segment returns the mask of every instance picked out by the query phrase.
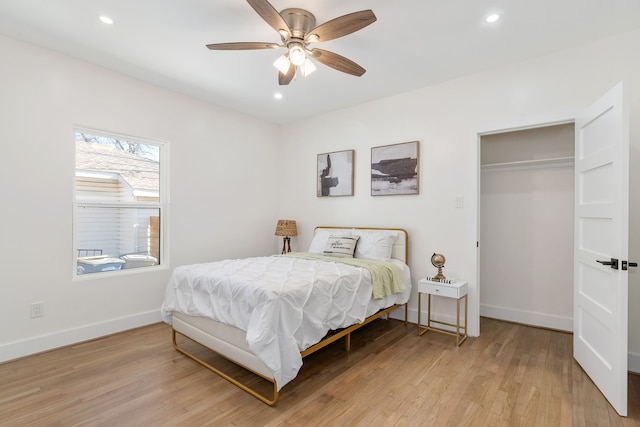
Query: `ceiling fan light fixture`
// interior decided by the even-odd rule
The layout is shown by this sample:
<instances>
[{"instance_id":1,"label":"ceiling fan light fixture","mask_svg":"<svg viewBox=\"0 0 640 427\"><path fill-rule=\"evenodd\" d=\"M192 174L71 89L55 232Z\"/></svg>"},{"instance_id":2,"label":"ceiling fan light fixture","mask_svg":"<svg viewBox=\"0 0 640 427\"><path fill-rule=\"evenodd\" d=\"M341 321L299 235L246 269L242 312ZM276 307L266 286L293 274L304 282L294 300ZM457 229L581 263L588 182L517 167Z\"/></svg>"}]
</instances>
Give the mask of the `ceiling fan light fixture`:
<instances>
[{"instance_id":1,"label":"ceiling fan light fixture","mask_svg":"<svg viewBox=\"0 0 640 427\"><path fill-rule=\"evenodd\" d=\"M300 66L304 63L306 59L306 55L302 47L298 43L290 45L289 50L289 59L294 66Z\"/></svg>"},{"instance_id":2,"label":"ceiling fan light fixture","mask_svg":"<svg viewBox=\"0 0 640 427\"><path fill-rule=\"evenodd\" d=\"M307 76L312 73L316 70L316 67L311 60L307 59L306 59L304 63L299 67L300 69L301 74L306 77Z\"/></svg>"},{"instance_id":3,"label":"ceiling fan light fixture","mask_svg":"<svg viewBox=\"0 0 640 427\"><path fill-rule=\"evenodd\" d=\"M289 60L286 55L281 55L273 64L275 68L276 68L283 74L287 74L288 71L291 64Z\"/></svg>"}]
</instances>

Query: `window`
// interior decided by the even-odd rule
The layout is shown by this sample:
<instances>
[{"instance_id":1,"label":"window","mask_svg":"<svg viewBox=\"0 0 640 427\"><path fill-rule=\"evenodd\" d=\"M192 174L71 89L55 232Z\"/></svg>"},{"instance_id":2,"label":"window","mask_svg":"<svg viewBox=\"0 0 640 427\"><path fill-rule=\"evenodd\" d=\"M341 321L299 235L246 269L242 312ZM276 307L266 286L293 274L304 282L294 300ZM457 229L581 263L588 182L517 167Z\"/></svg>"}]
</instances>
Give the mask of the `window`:
<instances>
[{"instance_id":1,"label":"window","mask_svg":"<svg viewBox=\"0 0 640 427\"><path fill-rule=\"evenodd\" d=\"M163 245L163 218L166 213L166 187L163 183L166 174L163 160L165 156L163 143L91 130L75 128L75 191L74 214L74 266L76 275L82 275L156 266L165 263Z\"/></svg>"}]
</instances>

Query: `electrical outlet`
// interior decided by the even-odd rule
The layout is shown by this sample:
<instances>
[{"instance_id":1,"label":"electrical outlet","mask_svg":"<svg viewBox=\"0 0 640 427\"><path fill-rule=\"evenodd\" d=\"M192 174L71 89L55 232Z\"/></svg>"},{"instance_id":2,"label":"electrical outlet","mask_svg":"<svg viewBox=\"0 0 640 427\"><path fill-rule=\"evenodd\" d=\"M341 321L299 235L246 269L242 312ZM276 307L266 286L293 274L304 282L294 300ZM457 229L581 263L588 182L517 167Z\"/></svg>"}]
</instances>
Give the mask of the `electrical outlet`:
<instances>
[{"instance_id":1,"label":"electrical outlet","mask_svg":"<svg viewBox=\"0 0 640 427\"><path fill-rule=\"evenodd\" d=\"M31 318L35 318L44 316L44 303L42 302L31 303Z\"/></svg>"},{"instance_id":2,"label":"electrical outlet","mask_svg":"<svg viewBox=\"0 0 640 427\"><path fill-rule=\"evenodd\" d=\"M457 196L455 200L455 208L463 208L464 206L464 197L462 196Z\"/></svg>"}]
</instances>

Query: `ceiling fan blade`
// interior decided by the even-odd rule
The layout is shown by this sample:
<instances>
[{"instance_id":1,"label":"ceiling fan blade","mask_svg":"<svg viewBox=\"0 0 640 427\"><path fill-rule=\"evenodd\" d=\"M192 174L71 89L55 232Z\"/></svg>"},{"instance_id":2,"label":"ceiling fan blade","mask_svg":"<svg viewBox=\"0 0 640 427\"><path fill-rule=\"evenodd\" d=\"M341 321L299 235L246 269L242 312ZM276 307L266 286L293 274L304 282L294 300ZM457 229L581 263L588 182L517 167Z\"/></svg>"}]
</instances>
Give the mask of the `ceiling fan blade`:
<instances>
[{"instance_id":1,"label":"ceiling fan blade","mask_svg":"<svg viewBox=\"0 0 640 427\"><path fill-rule=\"evenodd\" d=\"M274 43L264 42L232 42L230 43L223 43L209 44L205 46L211 50L248 50L267 49L285 47Z\"/></svg>"},{"instance_id":2,"label":"ceiling fan blade","mask_svg":"<svg viewBox=\"0 0 640 427\"><path fill-rule=\"evenodd\" d=\"M356 63L342 56L332 52L316 48L308 52L312 57L323 64L342 72L356 76L362 76L366 71L365 69Z\"/></svg>"},{"instance_id":3,"label":"ceiling fan blade","mask_svg":"<svg viewBox=\"0 0 640 427\"><path fill-rule=\"evenodd\" d=\"M275 8L266 0L246 0L249 4L258 14L265 21L282 36L285 32L287 38L291 36L291 31L286 22Z\"/></svg>"},{"instance_id":4,"label":"ceiling fan blade","mask_svg":"<svg viewBox=\"0 0 640 427\"><path fill-rule=\"evenodd\" d=\"M356 12L338 17L320 25L309 32L306 38L306 43L311 43L319 41L323 42L345 36L361 29L371 24L377 20L375 15L372 10L365 10Z\"/></svg>"},{"instance_id":5,"label":"ceiling fan blade","mask_svg":"<svg viewBox=\"0 0 640 427\"><path fill-rule=\"evenodd\" d=\"M286 74L285 74L281 72L278 73L278 77L279 85L287 85L291 82L294 77L295 76L297 67L295 65L291 64Z\"/></svg>"}]
</instances>

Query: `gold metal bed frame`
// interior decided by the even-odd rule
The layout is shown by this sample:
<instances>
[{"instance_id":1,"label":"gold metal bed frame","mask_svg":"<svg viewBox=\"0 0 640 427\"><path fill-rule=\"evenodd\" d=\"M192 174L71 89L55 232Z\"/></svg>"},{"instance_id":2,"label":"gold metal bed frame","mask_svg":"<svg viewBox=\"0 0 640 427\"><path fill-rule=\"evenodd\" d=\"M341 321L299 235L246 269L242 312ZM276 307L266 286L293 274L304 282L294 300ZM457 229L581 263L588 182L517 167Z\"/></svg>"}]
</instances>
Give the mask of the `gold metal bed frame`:
<instances>
[{"instance_id":1,"label":"gold metal bed frame","mask_svg":"<svg viewBox=\"0 0 640 427\"><path fill-rule=\"evenodd\" d=\"M277 384L275 379L268 377L222 353L202 343L186 334L178 331L172 326L172 343L174 348L179 352L200 364L241 389L268 405L273 406L278 402L280 393L277 389ZM268 396L263 395L213 366L187 350L179 346L177 342L177 335L179 334L201 345L222 357L272 383L273 387L273 396ZM408 302L403 304L395 304L389 307L382 309L365 319L362 323L356 324L340 330L333 331L319 342L311 346L300 353L303 358L327 346L346 336L345 347L346 351L350 351L351 345L351 333L363 326L385 315L389 315L393 311L404 306L404 318L405 328L408 324ZM324 229L347 230L356 229L373 231L378 230L396 231L403 234L402 244L404 253L404 262L408 263L408 235L405 229L389 228L335 227L320 226L315 229Z\"/></svg>"}]
</instances>

